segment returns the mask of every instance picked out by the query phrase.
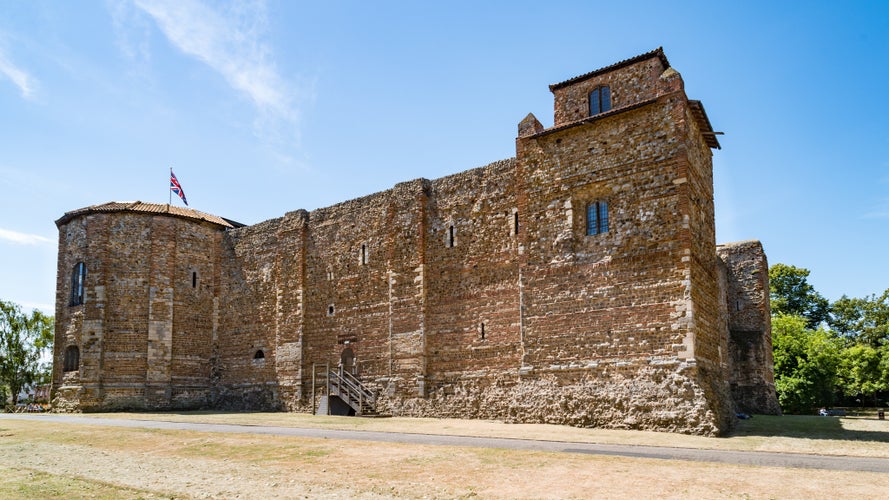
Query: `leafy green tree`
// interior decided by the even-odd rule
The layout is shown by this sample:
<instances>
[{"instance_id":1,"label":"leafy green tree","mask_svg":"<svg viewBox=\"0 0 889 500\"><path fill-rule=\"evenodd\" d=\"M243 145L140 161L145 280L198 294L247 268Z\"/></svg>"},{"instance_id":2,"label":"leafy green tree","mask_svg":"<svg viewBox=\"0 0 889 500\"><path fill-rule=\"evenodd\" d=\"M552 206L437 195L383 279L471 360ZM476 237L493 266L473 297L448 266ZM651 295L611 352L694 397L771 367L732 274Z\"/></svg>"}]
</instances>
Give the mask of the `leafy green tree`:
<instances>
[{"instance_id":1,"label":"leafy green tree","mask_svg":"<svg viewBox=\"0 0 889 500\"><path fill-rule=\"evenodd\" d=\"M875 348L889 343L889 288L878 297L876 294L862 298L850 298L844 295L832 304L830 309L831 315L829 321L830 326L842 336L854 342L868 345Z\"/></svg>"},{"instance_id":2,"label":"leafy green tree","mask_svg":"<svg viewBox=\"0 0 889 500\"><path fill-rule=\"evenodd\" d=\"M816 291L812 285L807 282L810 271L806 269L779 263L770 266L769 271L771 312L773 316L779 314L802 316L807 318L807 328L815 328L822 322L828 320L830 309L829 301Z\"/></svg>"},{"instance_id":3,"label":"leafy green tree","mask_svg":"<svg viewBox=\"0 0 889 500\"><path fill-rule=\"evenodd\" d=\"M14 404L18 403L18 396L22 389L38 380L47 368L40 364L41 355L46 351L51 350L53 341L53 318L35 310L29 315L23 313L18 305L10 302L0 301L0 383L6 386Z\"/></svg>"},{"instance_id":4,"label":"leafy green tree","mask_svg":"<svg viewBox=\"0 0 889 500\"><path fill-rule=\"evenodd\" d=\"M840 362L841 345L839 340L823 328L813 329L808 328L808 317L779 314L772 318L772 336L775 367L775 381L779 402L783 410L788 413L810 413L816 406L828 406L832 404L837 385L837 368Z\"/></svg>"},{"instance_id":5,"label":"leafy green tree","mask_svg":"<svg viewBox=\"0 0 889 500\"><path fill-rule=\"evenodd\" d=\"M878 349L866 344L856 344L842 350L838 373L840 386L845 394L849 396L873 397L875 400L877 392L889 389L889 381L884 370L889 367L889 363L884 363L882 358L889 350L883 349Z\"/></svg>"}]
</instances>

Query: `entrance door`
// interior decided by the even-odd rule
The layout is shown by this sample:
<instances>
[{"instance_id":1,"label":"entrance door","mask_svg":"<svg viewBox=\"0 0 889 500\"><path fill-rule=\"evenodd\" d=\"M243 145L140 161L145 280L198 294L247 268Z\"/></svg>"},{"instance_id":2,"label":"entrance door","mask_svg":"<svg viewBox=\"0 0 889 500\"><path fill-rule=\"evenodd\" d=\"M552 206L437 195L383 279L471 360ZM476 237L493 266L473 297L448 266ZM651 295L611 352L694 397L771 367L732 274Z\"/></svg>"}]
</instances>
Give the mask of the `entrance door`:
<instances>
[{"instance_id":1,"label":"entrance door","mask_svg":"<svg viewBox=\"0 0 889 500\"><path fill-rule=\"evenodd\" d=\"M341 366L344 372L347 372L351 374L355 374L355 358L354 353L350 347L346 347L342 352L341 357Z\"/></svg>"}]
</instances>

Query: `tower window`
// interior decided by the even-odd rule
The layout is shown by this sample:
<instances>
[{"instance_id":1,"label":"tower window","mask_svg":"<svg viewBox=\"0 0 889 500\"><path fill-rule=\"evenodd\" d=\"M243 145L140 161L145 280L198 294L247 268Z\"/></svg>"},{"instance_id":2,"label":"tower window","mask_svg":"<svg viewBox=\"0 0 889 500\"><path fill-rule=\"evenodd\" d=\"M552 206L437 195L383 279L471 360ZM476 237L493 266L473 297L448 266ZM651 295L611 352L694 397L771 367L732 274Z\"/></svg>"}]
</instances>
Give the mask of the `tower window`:
<instances>
[{"instance_id":1,"label":"tower window","mask_svg":"<svg viewBox=\"0 0 889 500\"><path fill-rule=\"evenodd\" d=\"M253 357L254 360L264 359L265 357L263 350L262 351L261 349L256 351Z\"/></svg>"},{"instance_id":2,"label":"tower window","mask_svg":"<svg viewBox=\"0 0 889 500\"><path fill-rule=\"evenodd\" d=\"M333 316L335 313L335 308L334 304L330 304L328 307L327 312L327 316Z\"/></svg>"},{"instance_id":3,"label":"tower window","mask_svg":"<svg viewBox=\"0 0 889 500\"><path fill-rule=\"evenodd\" d=\"M453 225L449 225L448 240L448 247L454 247L455 243L455 229Z\"/></svg>"},{"instance_id":4,"label":"tower window","mask_svg":"<svg viewBox=\"0 0 889 500\"><path fill-rule=\"evenodd\" d=\"M195 288L196 288L197 282L197 274L198 273L194 272L192 274L192 287Z\"/></svg>"},{"instance_id":5,"label":"tower window","mask_svg":"<svg viewBox=\"0 0 889 500\"><path fill-rule=\"evenodd\" d=\"M517 236L519 232L519 217L518 212L514 212L513 215L513 235Z\"/></svg>"},{"instance_id":6,"label":"tower window","mask_svg":"<svg viewBox=\"0 0 889 500\"><path fill-rule=\"evenodd\" d=\"M609 226L608 205L606 201L598 201L590 204L587 207L587 215L586 219L587 225L587 235L595 235L608 232Z\"/></svg>"},{"instance_id":7,"label":"tower window","mask_svg":"<svg viewBox=\"0 0 889 500\"><path fill-rule=\"evenodd\" d=\"M610 87L606 86L600 86L593 90L589 95L589 105L590 117L611 110L611 96Z\"/></svg>"},{"instance_id":8,"label":"tower window","mask_svg":"<svg viewBox=\"0 0 889 500\"><path fill-rule=\"evenodd\" d=\"M79 368L79 347L72 345L66 348L64 358L64 372L77 371Z\"/></svg>"},{"instance_id":9,"label":"tower window","mask_svg":"<svg viewBox=\"0 0 889 500\"><path fill-rule=\"evenodd\" d=\"M86 267L83 262L79 262L74 267L72 271L71 284L71 291L70 304L71 306L83 304L84 302L84 288L86 273Z\"/></svg>"},{"instance_id":10,"label":"tower window","mask_svg":"<svg viewBox=\"0 0 889 500\"><path fill-rule=\"evenodd\" d=\"M485 340L486 336L485 327L485 325L483 321L480 325L480 338L481 340Z\"/></svg>"},{"instance_id":11,"label":"tower window","mask_svg":"<svg viewBox=\"0 0 889 500\"><path fill-rule=\"evenodd\" d=\"M360 252L359 261L361 265L366 265L367 263L367 251L366 244L362 244L361 247Z\"/></svg>"}]
</instances>

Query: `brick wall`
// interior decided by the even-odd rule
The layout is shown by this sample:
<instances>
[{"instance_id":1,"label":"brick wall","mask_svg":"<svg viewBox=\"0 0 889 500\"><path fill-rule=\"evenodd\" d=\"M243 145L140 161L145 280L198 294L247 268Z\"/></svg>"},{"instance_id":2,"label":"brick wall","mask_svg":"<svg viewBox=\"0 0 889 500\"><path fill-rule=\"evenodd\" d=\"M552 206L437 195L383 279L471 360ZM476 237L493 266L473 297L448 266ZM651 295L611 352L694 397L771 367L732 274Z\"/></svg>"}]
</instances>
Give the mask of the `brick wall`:
<instances>
[{"instance_id":1,"label":"brick wall","mask_svg":"<svg viewBox=\"0 0 889 500\"><path fill-rule=\"evenodd\" d=\"M58 405L73 408L124 408L198 407L306 410L312 402L313 375L322 367L350 366L380 397L379 409L394 414L496 419L715 434L731 428L735 407L769 409L774 401L771 369L765 260L760 246L721 246L719 260L715 240L711 148L714 144L703 108L688 101L681 77L657 51L553 86L556 125L546 130L532 114L520 122L515 157L439 179L404 181L391 189L309 212L301 210L255 225L236 228L224 220L191 211L169 214L156 205L107 213L95 207L69 213L59 222L60 238L55 383ZM71 269L81 259L89 266L87 302L79 307L65 305ZM613 110L588 117L588 93L603 84L611 87ZM608 231L587 236L587 207L598 202L608 204ZM60 371L65 345L81 346L81 364L77 374Z\"/></svg>"}]
</instances>

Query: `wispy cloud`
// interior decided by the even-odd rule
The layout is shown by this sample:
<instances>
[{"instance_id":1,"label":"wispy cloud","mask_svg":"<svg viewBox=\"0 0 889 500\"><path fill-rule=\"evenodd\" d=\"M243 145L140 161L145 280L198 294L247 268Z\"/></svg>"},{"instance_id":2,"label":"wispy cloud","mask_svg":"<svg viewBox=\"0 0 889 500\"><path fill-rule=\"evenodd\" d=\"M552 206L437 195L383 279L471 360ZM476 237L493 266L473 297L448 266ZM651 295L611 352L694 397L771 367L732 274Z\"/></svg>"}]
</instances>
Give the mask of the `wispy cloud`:
<instances>
[{"instance_id":1,"label":"wispy cloud","mask_svg":"<svg viewBox=\"0 0 889 500\"><path fill-rule=\"evenodd\" d=\"M225 10L212 8L198 0L135 0L135 5L154 19L160 29L171 43L182 52L201 61L224 77L230 86L249 98L259 112L255 124L258 133L273 142L296 140L297 134L296 125L298 114L295 103L294 85L286 83L277 70L270 46L263 40L267 30L266 6L263 1L237 1L227 5ZM280 132L282 127L289 129L290 134Z\"/></svg>"},{"instance_id":2,"label":"wispy cloud","mask_svg":"<svg viewBox=\"0 0 889 500\"><path fill-rule=\"evenodd\" d=\"M54 243L52 239L37 235L17 232L0 228L0 240L7 241L15 244L30 245L40 245Z\"/></svg>"},{"instance_id":3,"label":"wispy cloud","mask_svg":"<svg viewBox=\"0 0 889 500\"><path fill-rule=\"evenodd\" d=\"M864 218L869 219L889 219L889 199L885 199L878 203L876 205L873 209L868 212L864 214Z\"/></svg>"},{"instance_id":4,"label":"wispy cloud","mask_svg":"<svg viewBox=\"0 0 889 500\"><path fill-rule=\"evenodd\" d=\"M36 82L33 77L24 70L14 64L3 50L3 47L0 47L0 78L4 77L12 82L15 86L19 88L23 98L28 99L32 98L34 94Z\"/></svg>"}]
</instances>

